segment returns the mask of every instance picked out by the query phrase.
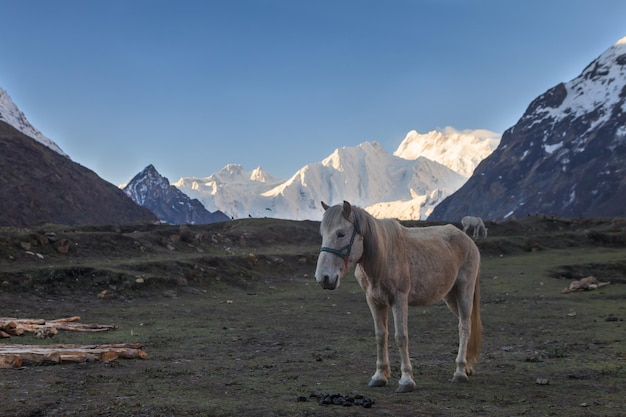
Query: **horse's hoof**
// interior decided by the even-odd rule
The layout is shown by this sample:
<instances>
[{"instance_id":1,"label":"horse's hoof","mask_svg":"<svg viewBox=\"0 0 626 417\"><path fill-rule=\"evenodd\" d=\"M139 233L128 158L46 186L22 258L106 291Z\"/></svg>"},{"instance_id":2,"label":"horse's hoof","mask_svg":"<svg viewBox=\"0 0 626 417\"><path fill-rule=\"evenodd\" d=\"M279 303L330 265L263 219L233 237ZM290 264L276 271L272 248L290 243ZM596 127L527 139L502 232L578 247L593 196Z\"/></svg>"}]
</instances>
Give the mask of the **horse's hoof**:
<instances>
[{"instance_id":1,"label":"horse's hoof","mask_svg":"<svg viewBox=\"0 0 626 417\"><path fill-rule=\"evenodd\" d=\"M458 382L468 382L469 380L468 376L465 374L460 373L456 373L453 375L453 379L452 377L451 382L457 383Z\"/></svg>"},{"instance_id":2,"label":"horse's hoof","mask_svg":"<svg viewBox=\"0 0 626 417\"><path fill-rule=\"evenodd\" d=\"M382 387L386 385L387 383L387 381L382 379L371 379L368 384L369 387Z\"/></svg>"},{"instance_id":3,"label":"horse's hoof","mask_svg":"<svg viewBox=\"0 0 626 417\"><path fill-rule=\"evenodd\" d=\"M399 385L395 391L397 393L405 393L414 391L416 387L416 384L414 383L412 384L405 384Z\"/></svg>"}]
</instances>

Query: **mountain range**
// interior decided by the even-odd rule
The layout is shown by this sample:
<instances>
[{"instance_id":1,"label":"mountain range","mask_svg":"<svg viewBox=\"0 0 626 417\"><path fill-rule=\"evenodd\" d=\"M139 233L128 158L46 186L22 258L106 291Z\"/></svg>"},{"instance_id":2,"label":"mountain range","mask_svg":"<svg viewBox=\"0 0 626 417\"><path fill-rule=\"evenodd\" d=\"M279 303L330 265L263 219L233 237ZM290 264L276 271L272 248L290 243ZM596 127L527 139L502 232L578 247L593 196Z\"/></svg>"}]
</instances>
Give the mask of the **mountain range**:
<instances>
[{"instance_id":1,"label":"mountain range","mask_svg":"<svg viewBox=\"0 0 626 417\"><path fill-rule=\"evenodd\" d=\"M568 82L560 83L532 101L518 122L502 135L483 130L459 132L451 128L422 134L410 131L396 151L389 155L378 142L364 142L357 146L338 148L324 160L306 165L287 180L276 179L259 167L248 173L241 165L230 164L208 177L184 177L172 184L151 165L135 176L123 191L101 179L93 172L73 162L55 143L33 127L12 102L4 90L0 92L0 224L17 226L45 222L73 224L117 224L157 219L179 223L209 222L212 210L221 220L244 217L269 217L318 220L322 215L320 200L332 204L346 200L365 208L377 217L455 221L468 214L494 220L537 214L574 217L626 216L626 54L626 38L622 38L587 66L579 76Z\"/></svg>"},{"instance_id":2,"label":"mountain range","mask_svg":"<svg viewBox=\"0 0 626 417\"><path fill-rule=\"evenodd\" d=\"M486 130L466 131L460 132L449 127L444 130L420 134L414 131L409 132L394 154L389 154L378 142L365 142L357 146L338 148L324 160L306 165L287 180L277 180L270 174L259 167L248 173L242 165L230 164L218 172L203 178L190 177L182 178L172 184L188 195L199 200L208 210L219 210L234 218L247 217L274 217L298 220L320 220L323 213L320 200L332 204L346 200L363 207L378 217L393 217L401 219L424 219L436 205L462 185L478 163L494 150L499 142L500 135Z\"/></svg>"}]
</instances>

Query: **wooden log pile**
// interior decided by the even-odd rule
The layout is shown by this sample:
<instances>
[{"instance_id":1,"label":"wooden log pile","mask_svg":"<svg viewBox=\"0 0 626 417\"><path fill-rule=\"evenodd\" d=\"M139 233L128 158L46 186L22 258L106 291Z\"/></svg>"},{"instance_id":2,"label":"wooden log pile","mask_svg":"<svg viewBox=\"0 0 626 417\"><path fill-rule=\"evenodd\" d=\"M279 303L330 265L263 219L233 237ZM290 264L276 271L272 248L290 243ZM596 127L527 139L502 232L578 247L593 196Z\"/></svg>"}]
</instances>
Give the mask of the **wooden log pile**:
<instances>
[{"instance_id":1,"label":"wooden log pile","mask_svg":"<svg viewBox=\"0 0 626 417\"><path fill-rule=\"evenodd\" d=\"M37 345L28 345L0 343L0 368L18 368L27 364L48 364L90 362L98 361L103 362L110 362L120 358L128 359L137 358L145 359L147 355L141 343L109 344L83 345L67 344ZM20 336L26 333L31 333L36 337L43 338L52 337L60 331L99 332L112 330L118 328L114 325L86 324L80 322L80 317L75 316L53 320L35 319L0 318L0 338L9 338L13 336Z\"/></svg>"},{"instance_id":2,"label":"wooden log pile","mask_svg":"<svg viewBox=\"0 0 626 417\"><path fill-rule=\"evenodd\" d=\"M128 359L137 358L146 359L147 355L140 343L131 343L127 344L78 345L67 344L61 345L34 345L0 344L0 368L17 368L29 364L49 364L68 363L91 362L97 361L104 362L110 362L120 358L124 358Z\"/></svg>"},{"instance_id":3,"label":"wooden log pile","mask_svg":"<svg viewBox=\"0 0 626 417\"><path fill-rule=\"evenodd\" d=\"M31 332L37 337L41 338L52 337L60 330L86 332L98 332L112 330L117 327L114 325L89 324L79 323L81 317L75 316L73 317L63 318L54 320L34 319L0 318L0 338L7 338L13 336L20 336L27 332Z\"/></svg>"}]
</instances>

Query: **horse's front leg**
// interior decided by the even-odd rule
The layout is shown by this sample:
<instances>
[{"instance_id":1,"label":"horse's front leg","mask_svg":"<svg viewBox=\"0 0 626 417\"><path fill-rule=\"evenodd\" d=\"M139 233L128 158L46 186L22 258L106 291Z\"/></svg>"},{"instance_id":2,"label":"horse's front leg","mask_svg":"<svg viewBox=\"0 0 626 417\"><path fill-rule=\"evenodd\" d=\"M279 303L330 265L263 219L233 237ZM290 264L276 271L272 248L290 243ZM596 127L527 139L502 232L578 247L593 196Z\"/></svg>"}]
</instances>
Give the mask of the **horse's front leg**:
<instances>
[{"instance_id":1,"label":"horse's front leg","mask_svg":"<svg viewBox=\"0 0 626 417\"><path fill-rule=\"evenodd\" d=\"M371 297L366 297L373 318L377 350L376 371L367 385L371 387L378 387L385 386L391 373L388 351L388 306L376 303L369 298Z\"/></svg>"},{"instance_id":2,"label":"horse's front leg","mask_svg":"<svg viewBox=\"0 0 626 417\"><path fill-rule=\"evenodd\" d=\"M401 393L413 391L417 387L413 377L413 370L409 355L408 342L408 300L406 295L401 295L396 301L392 308L394 318L395 332L395 339L399 350L401 362L401 378L396 392Z\"/></svg>"}]
</instances>

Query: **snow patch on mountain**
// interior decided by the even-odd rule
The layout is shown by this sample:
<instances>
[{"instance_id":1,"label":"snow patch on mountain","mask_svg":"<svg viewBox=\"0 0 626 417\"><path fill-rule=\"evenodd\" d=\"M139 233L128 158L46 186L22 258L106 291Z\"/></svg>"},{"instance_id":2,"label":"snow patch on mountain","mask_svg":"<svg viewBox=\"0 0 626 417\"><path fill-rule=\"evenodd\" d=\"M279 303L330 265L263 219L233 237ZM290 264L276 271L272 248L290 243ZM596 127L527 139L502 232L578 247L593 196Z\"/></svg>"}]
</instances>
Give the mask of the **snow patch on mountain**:
<instances>
[{"instance_id":1,"label":"snow patch on mountain","mask_svg":"<svg viewBox=\"0 0 626 417\"><path fill-rule=\"evenodd\" d=\"M26 135L41 143L56 152L64 156L69 158L55 142L45 136L29 122L23 112L19 110L19 109L5 90L0 87L0 119Z\"/></svg>"}]
</instances>

